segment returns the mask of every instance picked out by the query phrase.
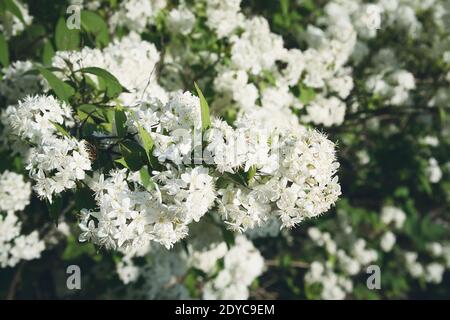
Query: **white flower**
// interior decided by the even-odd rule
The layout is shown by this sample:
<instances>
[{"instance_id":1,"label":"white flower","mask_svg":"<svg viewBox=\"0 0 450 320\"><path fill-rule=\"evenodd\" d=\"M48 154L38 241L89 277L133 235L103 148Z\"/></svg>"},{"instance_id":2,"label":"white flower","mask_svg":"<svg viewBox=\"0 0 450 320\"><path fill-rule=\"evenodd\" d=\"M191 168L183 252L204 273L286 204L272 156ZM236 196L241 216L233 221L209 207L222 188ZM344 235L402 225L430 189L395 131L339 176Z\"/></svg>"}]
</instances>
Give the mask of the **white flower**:
<instances>
[{"instance_id":1,"label":"white flower","mask_svg":"<svg viewBox=\"0 0 450 320\"><path fill-rule=\"evenodd\" d=\"M10 38L18 35L24 31L26 27L32 24L33 18L29 13L27 5L18 1L14 1L14 5L15 4L19 10L22 16L23 20L19 18L9 10L5 10L5 11L2 15L4 16L0 24L0 31L5 37L7 41Z\"/></svg>"},{"instance_id":2,"label":"white flower","mask_svg":"<svg viewBox=\"0 0 450 320\"><path fill-rule=\"evenodd\" d=\"M166 7L166 0L128 0L120 3L118 10L111 16L109 23L113 31L119 26L126 27L131 31L135 31L139 33L142 33L148 25L155 23L158 13Z\"/></svg>"},{"instance_id":3,"label":"white flower","mask_svg":"<svg viewBox=\"0 0 450 320\"><path fill-rule=\"evenodd\" d=\"M441 264L434 262L427 265L425 271L425 281L430 282L438 284L442 282L443 275L445 270L445 267Z\"/></svg>"},{"instance_id":4,"label":"white flower","mask_svg":"<svg viewBox=\"0 0 450 320\"><path fill-rule=\"evenodd\" d=\"M372 262L377 260L378 258L378 254L376 250L372 249L367 249L366 246L366 241L363 239L358 239L355 243L353 247L353 253L356 259L363 265L367 265Z\"/></svg>"},{"instance_id":5,"label":"white flower","mask_svg":"<svg viewBox=\"0 0 450 320\"><path fill-rule=\"evenodd\" d=\"M254 280L264 272L264 260L258 250L254 247L252 243L243 236L240 235L235 238L235 243L224 256L224 269L220 271L215 278L206 283L203 294L203 298L208 300L215 299L230 299L234 300L239 299L248 299L249 293L248 288Z\"/></svg>"},{"instance_id":6,"label":"white flower","mask_svg":"<svg viewBox=\"0 0 450 320\"><path fill-rule=\"evenodd\" d=\"M428 162L427 172L431 183L437 183L441 180L442 176L442 170L441 170L437 161L435 158L430 158Z\"/></svg>"},{"instance_id":7,"label":"white flower","mask_svg":"<svg viewBox=\"0 0 450 320\"><path fill-rule=\"evenodd\" d=\"M384 233L381 239L380 245L383 251L387 252L391 251L391 250L395 244L396 240L396 238L394 234L392 232L388 231L389 232Z\"/></svg>"},{"instance_id":8,"label":"white flower","mask_svg":"<svg viewBox=\"0 0 450 320\"><path fill-rule=\"evenodd\" d=\"M0 94L5 97L8 103L13 104L19 100L24 98L28 95L32 95L38 93L42 86L41 85L42 78L40 76L29 73L27 73L33 69L33 65L31 61L15 61L2 70L3 74L3 77L0 83Z\"/></svg>"},{"instance_id":9,"label":"white flower","mask_svg":"<svg viewBox=\"0 0 450 320\"><path fill-rule=\"evenodd\" d=\"M240 6L241 0L230 0L226 1L216 0L206 0L206 13L207 21L206 23L208 27L216 32L218 38L222 38L227 37L231 35L233 31L243 24L244 18L243 14L240 11Z\"/></svg>"},{"instance_id":10,"label":"white flower","mask_svg":"<svg viewBox=\"0 0 450 320\"><path fill-rule=\"evenodd\" d=\"M34 231L27 235L21 235L22 223L12 211L3 216L0 212L0 268L13 267L21 260L31 260L39 258L42 252L45 248L45 243L41 240L39 240L39 235L37 231Z\"/></svg>"},{"instance_id":11,"label":"white flower","mask_svg":"<svg viewBox=\"0 0 450 320\"><path fill-rule=\"evenodd\" d=\"M339 125L343 123L345 115L346 109L346 105L342 101L335 97L325 98L320 96L314 100L311 104L306 107L307 115L303 117L303 121L311 122L315 124L322 124L327 127L335 125Z\"/></svg>"},{"instance_id":12,"label":"white flower","mask_svg":"<svg viewBox=\"0 0 450 320\"><path fill-rule=\"evenodd\" d=\"M30 201L31 191L31 185L29 182L25 182L23 176L9 171L4 171L0 176L0 212L10 212L23 211Z\"/></svg>"},{"instance_id":13,"label":"white flower","mask_svg":"<svg viewBox=\"0 0 450 320\"><path fill-rule=\"evenodd\" d=\"M428 251L434 256L437 257L441 256L444 252L444 248L440 243L436 242L431 242L433 243L429 243L427 246Z\"/></svg>"},{"instance_id":14,"label":"white flower","mask_svg":"<svg viewBox=\"0 0 450 320\"><path fill-rule=\"evenodd\" d=\"M237 69L248 71L253 74L257 74L264 70L269 70L274 67L276 60L283 57L285 50L283 47L283 41L281 37L270 32L269 24L263 17L255 17L246 21L244 27L244 33L239 37L235 36L231 37L232 46L231 53L231 59L233 66Z\"/></svg>"},{"instance_id":15,"label":"white flower","mask_svg":"<svg viewBox=\"0 0 450 320\"><path fill-rule=\"evenodd\" d=\"M401 209L394 207L390 206L386 206L382 208L381 217L381 221L386 225L390 225L388 224L394 223L394 225L397 229L401 229L403 226L406 219L406 215Z\"/></svg>"},{"instance_id":16,"label":"white flower","mask_svg":"<svg viewBox=\"0 0 450 320\"><path fill-rule=\"evenodd\" d=\"M131 259L122 259L116 266L116 270L118 275L122 282L126 285L130 283L134 282L138 279L139 275L139 271L140 271L138 267L134 265Z\"/></svg>"},{"instance_id":17,"label":"white flower","mask_svg":"<svg viewBox=\"0 0 450 320\"><path fill-rule=\"evenodd\" d=\"M184 7L180 8L172 9L169 13L167 20L167 24L170 31L176 33L180 33L184 35L188 35L192 30L195 24L195 16L191 11Z\"/></svg>"}]
</instances>

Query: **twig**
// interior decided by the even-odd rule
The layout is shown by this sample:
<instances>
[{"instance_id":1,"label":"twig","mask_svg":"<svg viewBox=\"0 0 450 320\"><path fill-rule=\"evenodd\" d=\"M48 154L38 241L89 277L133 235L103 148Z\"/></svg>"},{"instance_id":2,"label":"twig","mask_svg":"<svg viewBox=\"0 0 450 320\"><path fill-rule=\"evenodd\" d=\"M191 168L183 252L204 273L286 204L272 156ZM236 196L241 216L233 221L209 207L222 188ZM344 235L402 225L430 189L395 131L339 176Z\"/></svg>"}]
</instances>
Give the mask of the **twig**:
<instances>
[{"instance_id":1,"label":"twig","mask_svg":"<svg viewBox=\"0 0 450 320\"><path fill-rule=\"evenodd\" d=\"M17 287L20 281L20 278L24 263L20 263L20 264L14 275L13 279L10 285L6 298L6 300L13 300L15 296Z\"/></svg>"},{"instance_id":2,"label":"twig","mask_svg":"<svg viewBox=\"0 0 450 320\"><path fill-rule=\"evenodd\" d=\"M299 268L304 269L309 268L309 263L308 263L301 261L291 261L290 263L289 261L289 266L291 266L295 268ZM281 264L276 260L266 260L265 263L268 267L281 267Z\"/></svg>"}]
</instances>

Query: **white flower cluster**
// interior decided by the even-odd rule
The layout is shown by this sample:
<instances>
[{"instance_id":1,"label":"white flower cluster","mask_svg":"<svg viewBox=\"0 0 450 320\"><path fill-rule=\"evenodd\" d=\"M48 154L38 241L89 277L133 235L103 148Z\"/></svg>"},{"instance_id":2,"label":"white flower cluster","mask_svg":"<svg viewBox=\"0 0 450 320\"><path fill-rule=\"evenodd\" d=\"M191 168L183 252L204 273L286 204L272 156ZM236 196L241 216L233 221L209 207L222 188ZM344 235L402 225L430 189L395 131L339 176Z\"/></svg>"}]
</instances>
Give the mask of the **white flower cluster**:
<instances>
[{"instance_id":1,"label":"white flower cluster","mask_svg":"<svg viewBox=\"0 0 450 320\"><path fill-rule=\"evenodd\" d=\"M183 165L192 165L191 153L195 152L195 136L200 135L201 123L199 99L188 93L177 93L172 94L166 105L154 99L128 109L136 117L130 117L131 130L138 131L134 126L140 125L150 134L155 143L153 154L166 169L153 173L157 189L150 192L135 184L131 189L127 182L131 180L124 171L112 171L106 179L101 175L98 183L94 186L99 212L84 212L81 240L91 239L96 243L115 249L136 250L150 240L156 241L168 248L188 234L188 223L199 220L217 202L220 214L232 230L244 231L264 224L272 215L279 216L284 227L292 227L308 217L314 217L328 210L335 202L340 194L340 187L335 176L338 164L335 160L334 144L323 135L313 130L300 131L255 129L255 123L245 117L238 120L234 129L221 120L214 120L210 129L205 132L206 142L202 160L213 168L198 166L192 169ZM237 184L232 175L239 175L241 169L247 172L254 169L254 182L246 186ZM225 175L231 176L223 188L215 192L217 178ZM97 219L96 224L90 217Z\"/></svg>"},{"instance_id":2,"label":"white flower cluster","mask_svg":"<svg viewBox=\"0 0 450 320\"><path fill-rule=\"evenodd\" d=\"M5 97L7 103L12 104L29 95L38 93L42 89L41 81L41 77L35 74L29 73L33 68L32 62L28 61L14 61L9 67L2 69L3 77L0 83L0 94Z\"/></svg>"},{"instance_id":3,"label":"white flower cluster","mask_svg":"<svg viewBox=\"0 0 450 320\"><path fill-rule=\"evenodd\" d=\"M188 296L185 279L195 274L195 288L198 289L197 295L207 299L247 299L249 295L249 288L252 283L264 270L264 259L252 243L242 235L238 235L233 244L228 244L223 241L221 230L216 223L209 219L193 225L185 249L178 245L169 251L158 245L151 245L148 249L136 254L126 255L117 265L118 277L125 283L136 283L137 288L130 290L134 297L159 298L187 298ZM132 258L140 257L141 264L137 265L138 260ZM143 265L141 256L145 256ZM198 275L200 270L203 275Z\"/></svg>"},{"instance_id":4,"label":"white flower cluster","mask_svg":"<svg viewBox=\"0 0 450 320\"><path fill-rule=\"evenodd\" d=\"M185 7L180 6L180 7L171 10L168 15L167 20L167 26L170 31L174 33L179 33L184 35L188 35L192 30L195 24L196 20L195 16L190 10Z\"/></svg>"},{"instance_id":5,"label":"white flower cluster","mask_svg":"<svg viewBox=\"0 0 450 320\"><path fill-rule=\"evenodd\" d=\"M184 250L175 250L167 251L163 246L151 246L144 258L143 265L139 266L134 263L130 256L125 256L123 260L117 264L117 270L119 277L125 284L129 284L127 294L127 298L132 299L189 299L189 293L182 282L183 278L186 274L188 267L186 254ZM134 287L133 283L138 283ZM137 282L138 278L141 281Z\"/></svg>"},{"instance_id":6,"label":"white flower cluster","mask_svg":"<svg viewBox=\"0 0 450 320\"><path fill-rule=\"evenodd\" d=\"M322 299L344 299L353 292L353 277L365 272L365 267L377 261L383 252L395 255L393 259L404 261L404 268L411 277L417 279L422 279L426 282L438 284L442 282L445 270L450 268L450 246L447 242L442 244L435 242L428 243L425 247L429 257L426 263L419 262L419 253L410 250L404 251L396 242L396 234L402 232L406 219L406 214L399 208L392 206L384 206L381 211L380 219L382 231L377 234L380 251L368 243L369 239L355 238L352 228L349 224L349 218L344 210L338 211L337 230L333 229L337 234L333 240L331 234L314 227L308 228L308 234L312 241L314 246L325 248L325 259L314 261L310 264L309 269L305 276L305 284L310 285L320 285L320 295Z\"/></svg>"},{"instance_id":7,"label":"white flower cluster","mask_svg":"<svg viewBox=\"0 0 450 320\"><path fill-rule=\"evenodd\" d=\"M24 210L29 203L31 194L31 183L23 181L23 176L14 173L9 171L4 171L0 176L0 212L15 212Z\"/></svg>"},{"instance_id":8,"label":"white flower cluster","mask_svg":"<svg viewBox=\"0 0 450 320\"><path fill-rule=\"evenodd\" d=\"M238 299L236 300L248 299L249 295L248 288L256 278L262 274L264 270L264 260L258 250L254 247L252 243L243 236L240 235L235 238L235 244L227 251L225 243L219 244L217 248L213 250L215 259L223 257L223 268L214 279L206 283L203 293L203 298L208 300L227 299ZM211 254L208 254L207 257L203 256L203 259L200 259L200 266L205 263L202 261L204 258L211 259Z\"/></svg>"},{"instance_id":9,"label":"white flower cluster","mask_svg":"<svg viewBox=\"0 0 450 320\"><path fill-rule=\"evenodd\" d=\"M409 92L415 88L415 82L413 74L405 70L396 70L390 73L390 70L385 69L367 79L366 86L369 92L373 92L373 94L383 97L390 105L402 105L409 101Z\"/></svg>"},{"instance_id":10,"label":"white flower cluster","mask_svg":"<svg viewBox=\"0 0 450 320\"><path fill-rule=\"evenodd\" d=\"M391 225L391 224L397 229L401 229L403 226L406 220L406 214L399 208L391 206L384 206L381 211L381 221L386 225Z\"/></svg>"},{"instance_id":11,"label":"white flower cluster","mask_svg":"<svg viewBox=\"0 0 450 320\"><path fill-rule=\"evenodd\" d=\"M319 283L322 287L321 298L327 300L343 300L348 293L352 292L353 288L353 283L349 279L339 275L333 271L332 267L329 262L324 264L318 261L314 261L311 265L309 271L305 275L305 282L308 284Z\"/></svg>"},{"instance_id":12,"label":"white flower cluster","mask_svg":"<svg viewBox=\"0 0 450 320\"><path fill-rule=\"evenodd\" d=\"M244 18L243 14L240 11L240 6L241 0L230 0L226 1L216 0L206 0L206 14L207 20L206 25L216 33L218 38L222 38L230 36L230 34L243 24Z\"/></svg>"},{"instance_id":13,"label":"white flower cluster","mask_svg":"<svg viewBox=\"0 0 450 320\"><path fill-rule=\"evenodd\" d=\"M210 151L218 170L222 172L234 173L237 168L243 167L246 171L252 168L261 172L250 185L250 189L231 184L226 188L218 190L219 198L219 212L233 230L245 231L259 226L269 219L270 214L275 214L281 219L283 227L292 227L308 217L314 217L328 210L340 194L340 188L337 179L334 175L338 167L334 154L334 145L321 134L316 131L295 132L283 131L273 131L261 128L257 129L252 121L246 120L237 122L235 130L222 121L215 121L208 133L208 139L209 143L206 149Z\"/></svg>"},{"instance_id":14,"label":"white flower cluster","mask_svg":"<svg viewBox=\"0 0 450 320\"><path fill-rule=\"evenodd\" d=\"M14 1L17 7L20 11L22 15L23 21L18 17L9 11L6 11L2 18L0 18L0 32L5 36L6 40L10 39L12 37L19 35L23 31L24 31L26 27L32 24L33 18L29 13L27 5L22 3L18 1Z\"/></svg>"},{"instance_id":15,"label":"white flower cluster","mask_svg":"<svg viewBox=\"0 0 450 320\"><path fill-rule=\"evenodd\" d=\"M332 239L330 233L320 231L316 228L313 227L307 230L311 239L319 246L324 247L328 255L336 255L339 267L348 275L354 275L360 272L363 267L378 259L378 255L376 250L367 248L365 239L357 239L351 247L348 253L343 249L338 247L337 243Z\"/></svg>"},{"instance_id":16,"label":"white flower cluster","mask_svg":"<svg viewBox=\"0 0 450 320\"><path fill-rule=\"evenodd\" d=\"M80 69L90 67L97 67L107 70L116 77L123 86L128 89L131 93L122 93L119 99L124 105L131 105L143 98L148 98L147 92L165 102L167 99L167 93L156 82L156 76L155 67L158 62L160 57L155 45L140 39L140 36L135 33L130 33L129 35L110 43L107 47L102 50L85 47L80 51L63 51L57 52L52 61L52 66L64 70L66 78L69 71L66 61L69 61L76 69Z\"/></svg>"},{"instance_id":17,"label":"white flower cluster","mask_svg":"<svg viewBox=\"0 0 450 320\"><path fill-rule=\"evenodd\" d=\"M424 265L417 261L418 259L418 254L415 252L405 252L404 256L406 264L406 267L408 271L413 278L424 278L426 282L429 282L437 284L441 283L443 279L443 275L445 271L445 267L443 264L436 262L432 262L428 264L424 267Z\"/></svg>"},{"instance_id":18,"label":"white flower cluster","mask_svg":"<svg viewBox=\"0 0 450 320\"><path fill-rule=\"evenodd\" d=\"M429 178L429 181L432 183L438 183L441 179L443 174L438 162L437 161L435 158L430 158L428 162L428 166L426 170L428 174Z\"/></svg>"},{"instance_id":19,"label":"white flower cluster","mask_svg":"<svg viewBox=\"0 0 450 320\"><path fill-rule=\"evenodd\" d=\"M121 1L118 10L109 18L109 25L112 31L116 30L117 27L125 27L130 31L134 31L138 33L144 32L147 26L155 24L159 12L167 6L166 0L128 0L124 1Z\"/></svg>"},{"instance_id":20,"label":"white flower cluster","mask_svg":"<svg viewBox=\"0 0 450 320\"><path fill-rule=\"evenodd\" d=\"M0 268L13 267L21 260L32 260L40 257L41 253L45 248L44 242L40 240L38 232L34 231L27 235L21 235L22 224L15 212L24 210L29 203L31 192L31 187L30 183L24 181L23 176L9 171L5 171L0 176ZM1 214L6 211L6 215Z\"/></svg>"},{"instance_id":21,"label":"white flower cluster","mask_svg":"<svg viewBox=\"0 0 450 320\"><path fill-rule=\"evenodd\" d=\"M152 99L148 102L141 102L136 106L131 109L137 118L129 124L136 126L140 125L151 134L155 144L154 155L161 162L170 161L176 165L180 165L187 162L190 165L190 155L194 147L194 139L201 139L200 133L201 125L201 116L199 104L199 99L188 92L182 93L178 91L170 95L169 101L165 104L157 99Z\"/></svg>"},{"instance_id":22,"label":"white flower cluster","mask_svg":"<svg viewBox=\"0 0 450 320\"><path fill-rule=\"evenodd\" d=\"M91 163L84 141L78 141L74 138L61 135L55 125L70 127L73 123L70 109L68 105L55 99L51 96L41 96L28 96L16 105L8 107L2 114L2 122L5 126L7 134L11 135L12 141L19 139L32 145L27 158L26 168L30 171L30 176L36 183L34 188L40 198L46 198L51 202L54 194L58 194L66 189L71 189L76 186L75 181L85 179L85 171L91 170Z\"/></svg>"},{"instance_id":23,"label":"white flower cluster","mask_svg":"<svg viewBox=\"0 0 450 320\"><path fill-rule=\"evenodd\" d=\"M316 228L310 228L308 232L312 240L320 246L324 246L328 255L335 256L337 261L336 265L330 260L325 262L317 261L312 262L307 273L305 275L305 283L310 285L317 284L321 284L321 298L327 300L344 300L346 296L353 291L353 282L351 277L361 272L364 267L377 260L378 256L376 250L366 248L366 243L364 239L357 239L348 254L344 249L337 247L337 243L333 240L328 232L321 232Z\"/></svg>"},{"instance_id":24,"label":"white flower cluster","mask_svg":"<svg viewBox=\"0 0 450 320\"><path fill-rule=\"evenodd\" d=\"M213 83L218 94L213 104L218 111L223 106L235 105L238 109L250 112L261 109L257 112L267 126L289 123L298 128L299 124L291 120L295 117L290 108L300 109L304 106L294 96L289 88L296 88L300 83L309 88L320 91L316 98L308 102L303 121L328 126L342 124L347 107L341 99L347 98L353 88L352 70L344 65L349 61L356 43L356 33L348 15L341 16L339 10L326 9L327 17L322 24L326 30L313 26L308 26L306 38L309 48L303 52L297 49L285 49L282 36L270 32L268 20L258 16L247 19L239 13L239 19L234 18L234 24L229 25L242 27L243 32L238 32L235 26L226 32L231 46L230 58L231 64L220 65L216 67L218 74ZM273 83L267 84L251 83L256 76L263 76L267 73L272 75ZM233 12L239 12L239 1L232 1L235 7ZM228 15L225 9L221 8L222 15ZM262 109L257 104L259 99Z\"/></svg>"},{"instance_id":25,"label":"white flower cluster","mask_svg":"<svg viewBox=\"0 0 450 320\"><path fill-rule=\"evenodd\" d=\"M322 124L325 126L339 125L343 123L345 115L346 109L346 105L342 101L335 97L326 98L322 96L320 96L312 102L307 107L307 115L303 117L303 120L316 124Z\"/></svg>"},{"instance_id":26,"label":"white flower cluster","mask_svg":"<svg viewBox=\"0 0 450 320\"><path fill-rule=\"evenodd\" d=\"M93 181L91 186L94 191L99 210L95 212L83 210L80 227L83 231L80 236L80 241L90 240L109 249L120 249L126 252L137 251L148 245L149 241L155 241L168 248L188 234L188 224L201 218L213 204L215 197L213 181L206 168L200 166L193 169L188 169L181 173L174 169L159 173L156 178L158 186L153 192L146 191L139 181L139 177L135 177L132 189L129 181L134 179L126 170L112 171L106 179L102 174L98 181Z\"/></svg>"}]
</instances>

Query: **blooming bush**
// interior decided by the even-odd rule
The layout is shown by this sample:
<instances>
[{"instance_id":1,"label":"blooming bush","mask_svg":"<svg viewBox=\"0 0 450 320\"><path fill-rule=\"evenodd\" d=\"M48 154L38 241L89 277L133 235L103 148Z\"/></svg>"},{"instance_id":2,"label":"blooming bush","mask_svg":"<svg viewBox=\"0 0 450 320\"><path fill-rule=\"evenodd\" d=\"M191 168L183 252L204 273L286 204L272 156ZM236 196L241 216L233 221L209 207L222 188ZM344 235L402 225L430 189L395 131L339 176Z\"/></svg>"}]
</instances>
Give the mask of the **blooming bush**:
<instances>
[{"instance_id":1,"label":"blooming bush","mask_svg":"<svg viewBox=\"0 0 450 320\"><path fill-rule=\"evenodd\" d=\"M293 298L302 299L361 299L449 297L450 237L448 210L450 205L449 119L450 46L448 28L450 10L447 1L384 0L272 1L165 0L91 1L3 0L0 4L0 192L0 291L7 298L24 298L241 299ZM82 271L82 290L66 289L66 265L78 265ZM379 273L379 283L373 288L368 277L375 266Z\"/></svg>"}]
</instances>

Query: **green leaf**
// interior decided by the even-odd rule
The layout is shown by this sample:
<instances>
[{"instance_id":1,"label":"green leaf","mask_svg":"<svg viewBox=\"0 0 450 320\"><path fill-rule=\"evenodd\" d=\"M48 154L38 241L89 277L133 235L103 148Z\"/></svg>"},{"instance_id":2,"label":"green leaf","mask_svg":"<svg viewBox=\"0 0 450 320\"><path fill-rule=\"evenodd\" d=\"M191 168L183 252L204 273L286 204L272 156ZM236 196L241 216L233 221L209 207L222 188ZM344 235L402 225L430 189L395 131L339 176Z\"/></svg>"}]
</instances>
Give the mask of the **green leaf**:
<instances>
[{"instance_id":1,"label":"green leaf","mask_svg":"<svg viewBox=\"0 0 450 320\"><path fill-rule=\"evenodd\" d=\"M55 40L56 48L60 51L66 51L75 50L79 49L80 45L80 34L79 30L73 29L68 29L65 19L62 16L58 21L56 28L55 35Z\"/></svg>"},{"instance_id":2,"label":"green leaf","mask_svg":"<svg viewBox=\"0 0 450 320\"><path fill-rule=\"evenodd\" d=\"M202 92L198 86L197 83L194 82L195 87L200 100L201 113L202 127L202 131L204 131L210 127L211 126L211 122L209 110L209 106Z\"/></svg>"},{"instance_id":3,"label":"green leaf","mask_svg":"<svg viewBox=\"0 0 450 320\"><path fill-rule=\"evenodd\" d=\"M128 141L120 144L120 151L123 157L125 165L128 168L132 171L139 171L144 164L143 159L145 159L145 152L142 147L138 144L132 141Z\"/></svg>"},{"instance_id":4,"label":"green leaf","mask_svg":"<svg viewBox=\"0 0 450 320\"><path fill-rule=\"evenodd\" d=\"M442 125L445 125L447 116L446 113L445 108L441 107L439 107L438 110L439 114L439 118Z\"/></svg>"},{"instance_id":5,"label":"green leaf","mask_svg":"<svg viewBox=\"0 0 450 320\"><path fill-rule=\"evenodd\" d=\"M154 142L150 134L139 124L138 125L137 123L140 140L141 138L142 145L146 153L149 163L150 164L152 165L154 161L153 162L153 157L152 153L154 145Z\"/></svg>"},{"instance_id":6,"label":"green leaf","mask_svg":"<svg viewBox=\"0 0 450 320\"><path fill-rule=\"evenodd\" d=\"M8 44L6 40L4 35L1 32L0 34L0 63L5 67L7 67L9 64L9 53Z\"/></svg>"},{"instance_id":7,"label":"green leaf","mask_svg":"<svg viewBox=\"0 0 450 320\"><path fill-rule=\"evenodd\" d=\"M75 203L77 210L88 209L95 209L96 205L96 202L94 198L94 193L90 188L84 187L83 188L79 188L75 194Z\"/></svg>"},{"instance_id":8,"label":"green leaf","mask_svg":"<svg viewBox=\"0 0 450 320\"><path fill-rule=\"evenodd\" d=\"M89 33L93 34L95 38L97 44L104 47L104 46L108 45L110 39L109 38L108 27L103 18L94 12L82 10L81 13L81 25L84 30Z\"/></svg>"},{"instance_id":9,"label":"green leaf","mask_svg":"<svg viewBox=\"0 0 450 320\"><path fill-rule=\"evenodd\" d=\"M126 168L131 169L127 166L129 165L127 164L124 157L123 157L116 159L115 162L120 164Z\"/></svg>"},{"instance_id":10,"label":"green leaf","mask_svg":"<svg viewBox=\"0 0 450 320\"><path fill-rule=\"evenodd\" d=\"M87 67L89 68L84 68L77 71L78 72L86 73L95 75L101 78L105 81L106 87L106 92L108 97L113 98L117 97L119 95L123 92L129 92L126 88L121 85L119 81L116 77L106 70L96 67Z\"/></svg>"},{"instance_id":11,"label":"green leaf","mask_svg":"<svg viewBox=\"0 0 450 320\"><path fill-rule=\"evenodd\" d=\"M126 121L127 123L127 117L124 111L122 110L115 110L114 118L115 126L117 133L118 136L121 137L125 137L125 136L127 132Z\"/></svg>"},{"instance_id":12,"label":"green leaf","mask_svg":"<svg viewBox=\"0 0 450 320\"><path fill-rule=\"evenodd\" d=\"M253 179L256 174L257 170L256 166L252 166L249 169L248 173L247 171L247 183L250 183Z\"/></svg>"},{"instance_id":13,"label":"green leaf","mask_svg":"<svg viewBox=\"0 0 450 320\"><path fill-rule=\"evenodd\" d=\"M17 4L12 0L3 0L6 10L10 11L13 15L17 17L24 25L25 23L25 21L22 12Z\"/></svg>"},{"instance_id":14,"label":"green leaf","mask_svg":"<svg viewBox=\"0 0 450 320\"><path fill-rule=\"evenodd\" d=\"M46 68L38 66L37 68L38 70L47 81L57 96L59 98L64 101L68 102L69 98L73 96L75 94L75 90L69 85L55 76L53 73Z\"/></svg>"},{"instance_id":15,"label":"green leaf","mask_svg":"<svg viewBox=\"0 0 450 320\"><path fill-rule=\"evenodd\" d=\"M70 135L65 128L61 125L55 122L51 121L50 121L55 127L59 133L61 133L63 136L70 137Z\"/></svg>"},{"instance_id":16,"label":"green leaf","mask_svg":"<svg viewBox=\"0 0 450 320\"><path fill-rule=\"evenodd\" d=\"M148 171L148 168L144 166L140 170L140 175L141 181L144 187L149 191L151 191L155 189L155 184L150 175Z\"/></svg>"},{"instance_id":17,"label":"green leaf","mask_svg":"<svg viewBox=\"0 0 450 320\"><path fill-rule=\"evenodd\" d=\"M284 16L287 16L289 12L289 0L280 0L280 2L281 10Z\"/></svg>"},{"instance_id":18,"label":"green leaf","mask_svg":"<svg viewBox=\"0 0 450 320\"><path fill-rule=\"evenodd\" d=\"M235 242L235 236L233 232L223 227L222 228L222 234L223 238L226 243L228 248L230 248L234 246Z\"/></svg>"},{"instance_id":19,"label":"green leaf","mask_svg":"<svg viewBox=\"0 0 450 320\"><path fill-rule=\"evenodd\" d=\"M62 202L62 197L58 196L56 197L54 197L52 203L47 202L48 211L51 218L56 224L58 223L58 219L62 211L63 201Z\"/></svg>"},{"instance_id":20,"label":"green leaf","mask_svg":"<svg viewBox=\"0 0 450 320\"><path fill-rule=\"evenodd\" d=\"M100 108L94 105L90 104L83 104L77 107L77 109L78 113L82 115L82 118L79 120L83 120L88 117L92 118L94 117L100 120L101 121L107 121L107 117L104 114L103 110Z\"/></svg>"},{"instance_id":21,"label":"green leaf","mask_svg":"<svg viewBox=\"0 0 450 320\"><path fill-rule=\"evenodd\" d=\"M42 52L42 60L45 66L46 65L48 66L52 64L51 63L52 59L55 54L55 51L51 42L47 40L46 40L43 47Z\"/></svg>"},{"instance_id":22,"label":"green leaf","mask_svg":"<svg viewBox=\"0 0 450 320\"><path fill-rule=\"evenodd\" d=\"M301 86L300 89L300 96L299 98L302 103L306 105L314 99L316 95L316 92L311 88L303 86Z\"/></svg>"},{"instance_id":23,"label":"green leaf","mask_svg":"<svg viewBox=\"0 0 450 320\"><path fill-rule=\"evenodd\" d=\"M92 257L96 261L101 260L101 255L96 254L96 250L95 246L91 243L86 243L80 244L77 239L74 235L70 235L67 240L67 245L62 254L61 259L65 261L72 261L81 257L85 255Z\"/></svg>"}]
</instances>

